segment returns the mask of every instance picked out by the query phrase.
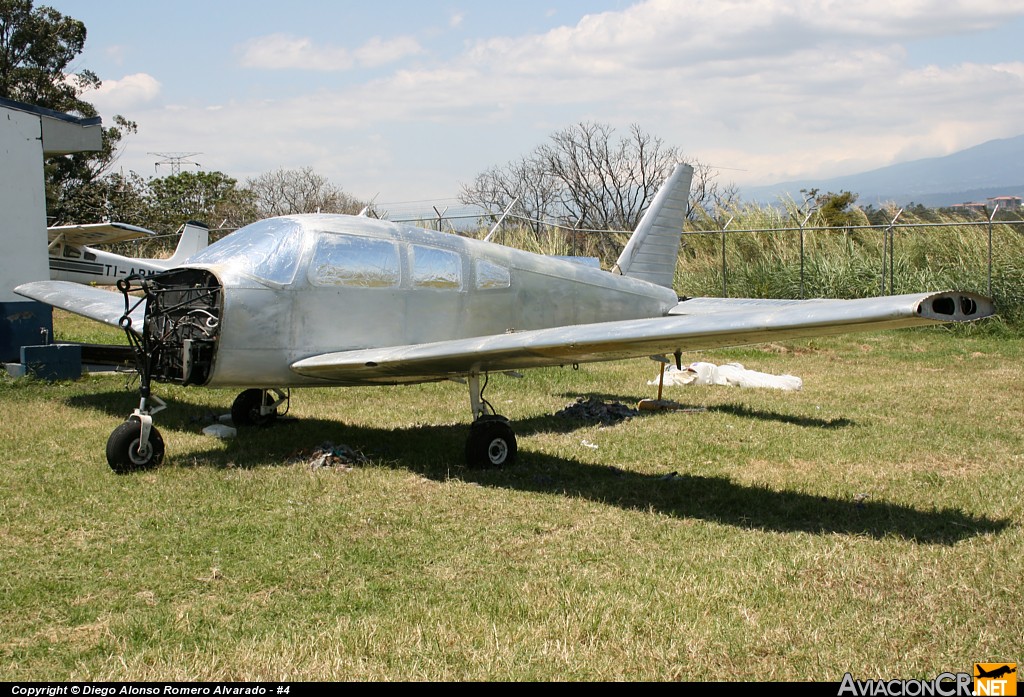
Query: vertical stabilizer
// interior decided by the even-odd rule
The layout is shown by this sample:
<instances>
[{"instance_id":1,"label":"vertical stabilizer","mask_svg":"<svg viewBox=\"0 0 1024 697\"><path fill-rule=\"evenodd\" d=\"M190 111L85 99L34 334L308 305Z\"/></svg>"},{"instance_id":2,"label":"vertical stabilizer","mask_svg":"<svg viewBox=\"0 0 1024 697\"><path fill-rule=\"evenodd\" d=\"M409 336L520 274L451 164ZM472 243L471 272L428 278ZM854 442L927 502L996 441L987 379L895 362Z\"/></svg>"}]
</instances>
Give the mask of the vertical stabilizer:
<instances>
[{"instance_id":1,"label":"vertical stabilizer","mask_svg":"<svg viewBox=\"0 0 1024 697\"><path fill-rule=\"evenodd\" d=\"M693 173L692 166L680 163L659 190L611 271L672 289L683 226L687 212L689 191Z\"/></svg>"},{"instance_id":2,"label":"vertical stabilizer","mask_svg":"<svg viewBox=\"0 0 1024 697\"><path fill-rule=\"evenodd\" d=\"M163 262L170 267L181 265L187 259L207 247L209 243L209 232L207 226L202 223L194 221L188 221L182 228L180 239L173 256Z\"/></svg>"}]
</instances>

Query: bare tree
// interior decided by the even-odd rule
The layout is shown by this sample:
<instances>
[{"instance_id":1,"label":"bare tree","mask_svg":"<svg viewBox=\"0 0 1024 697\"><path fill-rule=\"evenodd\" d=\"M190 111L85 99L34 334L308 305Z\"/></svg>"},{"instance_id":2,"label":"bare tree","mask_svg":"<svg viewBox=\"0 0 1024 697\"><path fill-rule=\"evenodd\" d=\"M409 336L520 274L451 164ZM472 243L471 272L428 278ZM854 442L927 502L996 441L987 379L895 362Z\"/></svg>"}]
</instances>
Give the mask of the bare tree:
<instances>
[{"instance_id":1,"label":"bare tree","mask_svg":"<svg viewBox=\"0 0 1024 697\"><path fill-rule=\"evenodd\" d=\"M465 203L479 206L493 212L503 211L515 201L511 212L530 221L529 226L538 235L543 227L543 220L552 217L560 201L561 182L546 173L538 159L525 157L510 162L503 167L492 167L477 176L472 185L464 186L460 198Z\"/></svg>"},{"instance_id":2,"label":"bare tree","mask_svg":"<svg viewBox=\"0 0 1024 697\"><path fill-rule=\"evenodd\" d=\"M629 136L615 140L613 128L605 124L580 123L553 134L550 143L539 147L537 153L547 173L562 183L561 204L583 227L605 229L631 229L636 226L660 185L669 175L681 155L676 148L665 146L662 140L643 132L637 125L631 126Z\"/></svg>"},{"instance_id":3,"label":"bare tree","mask_svg":"<svg viewBox=\"0 0 1024 697\"><path fill-rule=\"evenodd\" d=\"M606 124L582 122L552 134L548 143L539 146L527 155L502 167L493 167L478 175L473 184L463 187L460 198L464 203L502 209L518 196L517 212L531 219L563 219L580 228L628 230L634 229L662 183L671 173L676 162L688 160L679 149L633 125L626 136L616 139L614 128ZM732 190L720 191L716 181L717 171L690 158L695 169L688 214L692 215L696 209L720 203L736 196Z\"/></svg>"},{"instance_id":4,"label":"bare tree","mask_svg":"<svg viewBox=\"0 0 1024 697\"><path fill-rule=\"evenodd\" d=\"M247 180L245 188L251 195L259 217L268 217L301 213L357 213L366 205L332 184L310 167L297 170L278 169Z\"/></svg>"}]
</instances>

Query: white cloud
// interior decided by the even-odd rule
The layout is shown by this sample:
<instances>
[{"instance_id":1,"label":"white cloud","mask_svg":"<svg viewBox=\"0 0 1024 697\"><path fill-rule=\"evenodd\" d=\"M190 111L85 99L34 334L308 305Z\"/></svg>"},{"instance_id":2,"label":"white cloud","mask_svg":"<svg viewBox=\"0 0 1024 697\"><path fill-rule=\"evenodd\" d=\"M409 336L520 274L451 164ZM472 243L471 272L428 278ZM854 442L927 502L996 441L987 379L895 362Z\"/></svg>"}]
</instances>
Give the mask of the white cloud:
<instances>
[{"instance_id":1,"label":"white cloud","mask_svg":"<svg viewBox=\"0 0 1024 697\"><path fill-rule=\"evenodd\" d=\"M242 67L272 69L293 69L323 71L337 71L348 70L359 64L368 67L375 67L396 62L408 56L420 53L423 49L413 37L399 37L388 39L373 37L354 50L339 46L315 44L312 39L284 34L273 34L251 39L238 46Z\"/></svg>"},{"instance_id":2,"label":"white cloud","mask_svg":"<svg viewBox=\"0 0 1024 697\"><path fill-rule=\"evenodd\" d=\"M351 146L369 133L383 134L374 149L382 161L400 131L450 135L450 143L419 137L441 151L467 149L476 171L522 154L554 130L581 120L598 120L623 128L633 122L707 163L748 172L726 171L722 178L759 184L806 176L831 176L885 165L899 158L939 155L987 140L1020 133L1024 117L1024 62L911 66L906 42L913 37L957 37L1024 15L1024 0L905 1L867 0L860 2L757 0L651 0L615 12L597 13L541 34L481 39L450 61L414 68L402 66L383 77L354 86L286 99L219 103L216 111L190 106L182 113L164 109L137 116L147 150L202 150L208 153L233 153L234 165L207 155L203 164L242 177L273 169L331 162L338 171L364 171L366 152L355 152ZM336 70L391 64L423 51L417 40L407 37L370 39L356 49L319 45L307 38L277 34L251 40L240 47L243 66L272 69ZM173 131L174 143L149 139ZM475 171L463 171L452 178L470 179Z\"/></svg>"},{"instance_id":3,"label":"white cloud","mask_svg":"<svg viewBox=\"0 0 1024 697\"><path fill-rule=\"evenodd\" d=\"M399 37L387 40L383 40L377 37L373 37L362 46L354 52L356 57L360 64L369 67L375 67L396 62L408 56L417 54L422 52L422 48L416 40L410 37Z\"/></svg>"},{"instance_id":4,"label":"white cloud","mask_svg":"<svg viewBox=\"0 0 1024 697\"><path fill-rule=\"evenodd\" d=\"M429 70L406 70L350 93L346 103L359 105L350 117L397 121L420 119L461 121L504 118L565 107L584 117L624 124L635 121L698 156L701 148L747 152L760 161L753 176L767 173L766 164L786 158L804 169L820 171L869 160L886 165L897 151L915 148L937 154L1020 131L1024 82L1020 64L910 67L903 41L912 36L953 36L994 26L1024 12L1022 0L953 2L869 0L859 3L714 0L652 0L620 11L585 16L572 26L563 26L538 35L494 38L478 42L452 63ZM719 163L746 168L741 161Z\"/></svg>"},{"instance_id":5,"label":"white cloud","mask_svg":"<svg viewBox=\"0 0 1024 697\"><path fill-rule=\"evenodd\" d=\"M145 73L136 73L117 80L103 80L101 85L98 89L90 91L83 95L85 99L94 105L100 112L107 113L127 110L140 107L155 100L161 92L161 83L152 76Z\"/></svg>"},{"instance_id":6,"label":"white cloud","mask_svg":"<svg viewBox=\"0 0 1024 697\"><path fill-rule=\"evenodd\" d=\"M344 70L353 66L353 59L348 50L341 47L315 45L311 39L284 34L273 34L251 39L239 47L241 54L240 61L242 66L252 68L279 69L298 69L327 71Z\"/></svg>"},{"instance_id":7,"label":"white cloud","mask_svg":"<svg viewBox=\"0 0 1024 697\"><path fill-rule=\"evenodd\" d=\"M113 63L118 66L123 65L127 49L124 45L109 45L103 51L104 55Z\"/></svg>"}]
</instances>

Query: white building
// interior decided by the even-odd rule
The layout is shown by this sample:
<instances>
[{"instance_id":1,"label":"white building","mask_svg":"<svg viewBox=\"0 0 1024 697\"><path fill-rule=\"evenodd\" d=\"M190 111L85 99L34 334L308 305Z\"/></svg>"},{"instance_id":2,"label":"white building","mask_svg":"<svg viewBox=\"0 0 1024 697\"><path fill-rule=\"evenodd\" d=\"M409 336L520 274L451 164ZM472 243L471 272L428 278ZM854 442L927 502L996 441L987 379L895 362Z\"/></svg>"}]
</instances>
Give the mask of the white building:
<instances>
[{"instance_id":1,"label":"white building","mask_svg":"<svg viewBox=\"0 0 1024 697\"><path fill-rule=\"evenodd\" d=\"M24 299L13 293L13 288L25 282L49 279L43 157L99 150L102 144L101 118L81 118L6 99L0 99L0 269L0 361L18 361L21 346L39 344L42 330L52 336L52 315L50 306Z\"/></svg>"}]
</instances>

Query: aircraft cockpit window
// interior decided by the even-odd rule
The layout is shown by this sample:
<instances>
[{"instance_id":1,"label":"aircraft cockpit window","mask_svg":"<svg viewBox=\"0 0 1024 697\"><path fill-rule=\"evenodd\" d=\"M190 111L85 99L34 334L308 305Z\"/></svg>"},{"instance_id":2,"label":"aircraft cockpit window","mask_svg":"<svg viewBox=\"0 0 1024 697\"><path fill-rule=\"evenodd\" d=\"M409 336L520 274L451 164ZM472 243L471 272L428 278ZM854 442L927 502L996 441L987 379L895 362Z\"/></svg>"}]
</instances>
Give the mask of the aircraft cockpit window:
<instances>
[{"instance_id":1,"label":"aircraft cockpit window","mask_svg":"<svg viewBox=\"0 0 1024 697\"><path fill-rule=\"evenodd\" d=\"M389 288L399 286L401 279L399 248L395 243L385 240L329 234L322 234L318 239L308 273L310 283L319 286L342 286L368 288Z\"/></svg>"},{"instance_id":2,"label":"aircraft cockpit window","mask_svg":"<svg viewBox=\"0 0 1024 697\"><path fill-rule=\"evenodd\" d=\"M475 267L476 289L500 289L510 287L510 271L506 268L490 261L483 259L477 259Z\"/></svg>"},{"instance_id":3,"label":"aircraft cockpit window","mask_svg":"<svg viewBox=\"0 0 1024 697\"><path fill-rule=\"evenodd\" d=\"M67 258L74 258L76 259L81 257L80 251L75 247L69 246L65 246L63 256Z\"/></svg>"},{"instance_id":4,"label":"aircraft cockpit window","mask_svg":"<svg viewBox=\"0 0 1024 697\"><path fill-rule=\"evenodd\" d=\"M228 235L190 258L189 263L206 264L223 264L260 279L283 285L292 282L301 254L304 237L301 224L291 220L277 218L259 221Z\"/></svg>"},{"instance_id":5,"label":"aircraft cockpit window","mask_svg":"<svg viewBox=\"0 0 1024 697\"><path fill-rule=\"evenodd\" d=\"M461 258L457 253L437 248L413 245L412 264L413 284L418 287L458 290L462 288Z\"/></svg>"}]
</instances>

